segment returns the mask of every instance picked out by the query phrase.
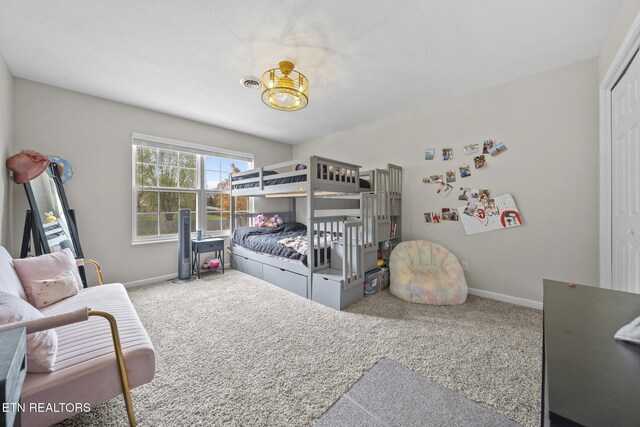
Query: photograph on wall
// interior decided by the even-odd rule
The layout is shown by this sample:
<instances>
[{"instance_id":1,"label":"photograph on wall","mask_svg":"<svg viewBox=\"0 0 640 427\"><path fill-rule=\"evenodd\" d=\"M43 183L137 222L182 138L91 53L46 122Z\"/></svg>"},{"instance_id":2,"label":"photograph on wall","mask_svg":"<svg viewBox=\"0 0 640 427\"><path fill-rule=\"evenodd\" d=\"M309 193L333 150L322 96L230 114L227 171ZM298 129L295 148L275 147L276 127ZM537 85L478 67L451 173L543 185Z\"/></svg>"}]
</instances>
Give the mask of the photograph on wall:
<instances>
[{"instance_id":1,"label":"photograph on wall","mask_svg":"<svg viewBox=\"0 0 640 427\"><path fill-rule=\"evenodd\" d=\"M432 214L431 212L427 212L425 213L424 214L424 219L425 223L432 223Z\"/></svg>"},{"instance_id":2,"label":"photograph on wall","mask_svg":"<svg viewBox=\"0 0 640 427\"><path fill-rule=\"evenodd\" d=\"M455 170L451 169L452 170L448 170L445 175L446 181L448 183L452 183L456 181L456 175Z\"/></svg>"},{"instance_id":3,"label":"photograph on wall","mask_svg":"<svg viewBox=\"0 0 640 427\"><path fill-rule=\"evenodd\" d=\"M470 192L470 200L474 199L478 199L479 195L479 190L477 189L471 189ZM478 200L474 200L474 202L476 201Z\"/></svg>"},{"instance_id":4,"label":"photograph on wall","mask_svg":"<svg viewBox=\"0 0 640 427\"><path fill-rule=\"evenodd\" d=\"M470 198L471 191L470 188L466 187L460 187L460 192L458 198L458 200L463 201L468 201Z\"/></svg>"},{"instance_id":5,"label":"photograph on wall","mask_svg":"<svg viewBox=\"0 0 640 427\"><path fill-rule=\"evenodd\" d=\"M485 156L484 155L480 155L475 157L474 156L474 161L475 169L479 169L483 168L486 164Z\"/></svg>"},{"instance_id":6,"label":"photograph on wall","mask_svg":"<svg viewBox=\"0 0 640 427\"><path fill-rule=\"evenodd\" d=\"M441 216L441 220L444 221L459 221L459 216L458 212L456 208L442 208Z\"/></svg>"},{"instance_id":7,"label":"photograph on wall","mask_svg":"<svg viewBox=\"0 0 640 427\"><path fill-rule=\"evenodd\" d=\"M497 156L498 155L507 150L507 148L503 143L499 143L488 149L488 153L493 157Z\"/></svg>"},{"instance_id":8,"label":"photograph on wall","mask_svg":"<svg viewBox=\"0 0 640 427\"><path fill-rule=\"evenodd\" d=\"M479 191L478 189L477 198L478 200L483 203L487 203L490 197L490 190L488 189L480 189Z\"/></svg>"},{"instance_id":9,"label":"photograph on wall","mask_svg":"<svg viewBox=\"0 0 640 427\"><path fill-rule=\"evenodd\" d=\"M470 144L463 147L464 155L469 155L479 153L479 144Z\"/></svg>"},{"instance_id":10,"label":"photograph on wall","mask_svg":"<svg viewBox=\"0 0 640 427\"><path fill-rule=\"evenodd\" d=\"M523 224L522 217L512 196L509 193L489 199L487 203L477 202L471 202L466 206L462 206L458 208L462 224L466 234L469 235L519 226Z\"/></svg>"},{"instance_id":11,"label":"photograph on wall","mask_svg":"<svg viewBox=\"0 0 640 427\"><path fill-rule=\"evenodd\" d=\"M444 180L443 175L431 175L431 176L423 178L423 183L430 184L438 184L444 182Z\"/></svg>"},{"instance_id":12,"label":"photograph on wall","mask_svg":"<svg viewBox=\"0 0 640 427\"><path fill-rule=\"evenodd\" d=\"M484 140L483 143L483 149L482 153L485 154L489 154L489 149L493 147L495 144L495 140Z\"/></svg>"},{"instance_id":13,"label":"photograph on wall","mask_svg":"<svg viewBox=\"0 0 640 427\"><path fill-rule=\"evenodd\" d=\"M435 148L431 147L425 149L425 160L433 160L435 155Z\"/></svg>"},{"instance_id":14,"label":"photograph on wall","mask_svg":"<svg viewBox=\"0 0 640 427\"><path fill-rule=\"evenodd\" d=\"M463 178L471 176L471 169L469 164L467 164L459 167L460 174L461 178Z\"/></svg>"},{"instance_id":15,"label":"photograph on wall","mask_svg":"<svg viewBox=\"0 0 640 427\"><path fill-rule=\"evenodd\" d=\"M440 213L436 212L433 212L432 215L432 223L440 223Z\"/></svg>"},{"instance_id":16,"label":"photograph on wall","mask_svg":"<svg viewBox=\"0 0 640 427\"><path fill-rule=\"evenodd\" d=\"M437 195L438 194L444 197L448 197L451 193L453 189L451 185L444 182L441 182L437 191Z\"/></svg>"},{"instance_id":17,"label":"photograph on wall","mask_svg":"<svg viewBox=\"0 0 640 427\"><path fill-rule=\"evenodd\" d=\"M443 159L444 161L453 160L453 148L449 147L442 149L442 153Z\"/></svg>"}]
</instances>

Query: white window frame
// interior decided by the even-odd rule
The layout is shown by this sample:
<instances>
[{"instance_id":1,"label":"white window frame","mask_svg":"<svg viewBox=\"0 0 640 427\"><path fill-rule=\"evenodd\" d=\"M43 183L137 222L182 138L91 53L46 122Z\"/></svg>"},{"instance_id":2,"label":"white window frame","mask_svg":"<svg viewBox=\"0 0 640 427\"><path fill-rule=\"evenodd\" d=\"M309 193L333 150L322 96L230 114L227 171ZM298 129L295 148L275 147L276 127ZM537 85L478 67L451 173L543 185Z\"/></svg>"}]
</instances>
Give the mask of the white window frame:
<instances>
[{"instance_id":1,"label":"white window frame","mask_svg":"<svg viewBox=\"0 0 640 427\"><path fill-rule=\"evenodd\" d=\"M149 236L137 236L137 199L138 187L136 183L136 145L144 145L162 149L194 153L197 157L196 189L166 189L169 191L196 192L196 212L197 224L196 229L206 231L206 194L213 192L205 188L205 173L206 175L204 156L235 158L251 162L251 169L254 164L254 154L225 149L199 144L133 132L131 142L131 202L132 221L131 226L132 245L136 245L177 241L177 234ZM207 232L207 236L218 237L230 236L230 230L214 232ZM250 197L249 209L253 211L253 201Z\"/></svg>"}]
</instances>

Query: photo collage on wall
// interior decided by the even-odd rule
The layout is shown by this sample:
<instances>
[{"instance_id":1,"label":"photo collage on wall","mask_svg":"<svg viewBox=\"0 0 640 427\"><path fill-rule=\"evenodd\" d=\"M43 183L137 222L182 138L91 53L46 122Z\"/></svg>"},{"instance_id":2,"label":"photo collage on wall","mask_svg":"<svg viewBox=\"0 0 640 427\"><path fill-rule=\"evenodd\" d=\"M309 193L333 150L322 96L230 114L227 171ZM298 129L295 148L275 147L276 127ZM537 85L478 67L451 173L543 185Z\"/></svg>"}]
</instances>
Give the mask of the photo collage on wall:
<instances>
[{"instance_id":1,"label":"photo collage on wall","mask_svg":"<svg viewBox=\"0 0 640 427\"><path fill-rule=\"evenodd\" d=\"M508 194L492 197L491 190L486 188L473 188L469 186L463 186L467 178L472 176L472 165L476 175L488 166L488 158L498 156L507 150L506 145L493 139L487 139L480 143L467 144L462 147L463 161L458 167L448 168L442 173L433 174L423 178L423 183L436 185L436 194L446 199L453 194L457 194L457 200L465 205L455 208L443 208L439 210L424 212L424 223L429 224L439 224L445 222L462 222L464 228L467 235L522 225L522 220L512 196ZM454 147L447 146L441 149L442 161L453 161L455 156ZM438 151L436 147L425 148L425 160L434 160ZM464 162L466 155L469 160Z\"/></svg>"}]
</instances>

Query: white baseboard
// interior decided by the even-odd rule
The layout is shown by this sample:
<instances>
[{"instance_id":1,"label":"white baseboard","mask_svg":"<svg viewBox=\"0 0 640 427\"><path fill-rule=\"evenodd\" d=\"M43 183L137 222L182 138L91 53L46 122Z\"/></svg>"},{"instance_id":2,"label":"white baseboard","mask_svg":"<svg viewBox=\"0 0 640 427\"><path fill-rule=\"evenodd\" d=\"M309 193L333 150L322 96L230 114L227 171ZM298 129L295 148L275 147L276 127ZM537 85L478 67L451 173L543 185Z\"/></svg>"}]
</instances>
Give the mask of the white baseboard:
<instances>
[{"instance_id":1,"label":"white baseboard","mask_svg":"<svg viewBox=\"0 0 640 427\"><path fill-rule=\"evenodd\" d=\"M478 296L497 300L518 305L536 309L541 310L543 309L543 303L538 301L521 298L493 292L479 289L472 288L468 288L468 293L474 295Z\"/></svg>"},{"instance_id":2,"label":"white baseboard","mask_svg":"<svg viewBox=\"0 0 640 427\"><path fill-rule=\"evenodd\" d=\"M170 280L177 278L177 274L169 274L171 275L166 275L148 278L124 283L125 288L135 287L155 283Z\"/></svg>"},{"instance_id":3,"label":"white baseboard","mask_svg":"<svg viewBox=\"0 0 640 427\"><path fill-rule=\"evenodd\" d=\"M176 279L177 277L177 273L172 274L154 277L138 280L130 282L127 282L123 284L125 288L129 288L155 283ZM225 264L224 269L230 269L230 264Z\"/></svg>"}]
</instances>

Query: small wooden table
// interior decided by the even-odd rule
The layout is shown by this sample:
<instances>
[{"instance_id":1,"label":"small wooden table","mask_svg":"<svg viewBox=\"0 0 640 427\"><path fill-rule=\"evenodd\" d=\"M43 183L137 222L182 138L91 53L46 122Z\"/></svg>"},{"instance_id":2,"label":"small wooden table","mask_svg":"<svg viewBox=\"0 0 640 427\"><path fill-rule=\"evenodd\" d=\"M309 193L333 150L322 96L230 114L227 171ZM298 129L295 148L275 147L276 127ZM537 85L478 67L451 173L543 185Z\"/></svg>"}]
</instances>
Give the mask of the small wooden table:
<instances>
[{"instance_id":1,"label":"small wooden table","mask_svg":"<svg viewBox=\"0 0 640 427\"><path fill-rule=\"evenodd\" d=\"M216 271L221 268L224 275L224 239L220 238L206 238L200 240L192 239L192 273L197 274L198 280L200 277L200 273L204 272ZM213 252L220 261L220 266L216 269L203 270L201 267L201 260L200 254L209 252Z\"/></svg>"},{"instance_id":2,"label":"small wooden table","mask_svg":"<svg viewBox=\"0 0 640 427\"><path fill-rule=\"evenodd\" d=\"M3 404L7 404L0 413L0 426L7 426L8 427L21 425L21 417L19 407L20 397L26 374L26 333L25 328L18 328L0 333L0 395Z\"/></svg>"},{"instance_id":3,"label":"small wooden table","mask_svg":"<svg viewBox=\"0 0 640 427\"><path fill-rule=\"evenodd\" d=\"M617 331L640 315L640 295L588 286L573 285L563 282L544 280L543 405L543 425L560 426L640 426L640 346L615 340L614 336Z\"/></svg>"}]
</instances>

